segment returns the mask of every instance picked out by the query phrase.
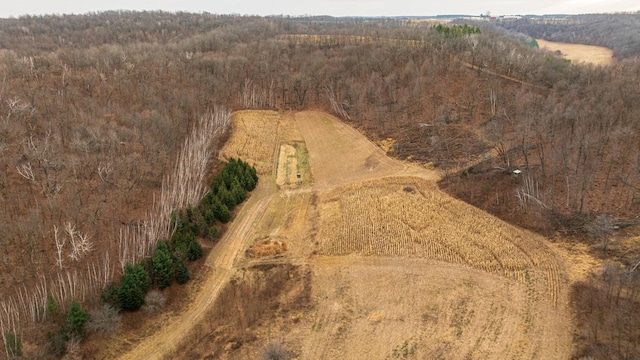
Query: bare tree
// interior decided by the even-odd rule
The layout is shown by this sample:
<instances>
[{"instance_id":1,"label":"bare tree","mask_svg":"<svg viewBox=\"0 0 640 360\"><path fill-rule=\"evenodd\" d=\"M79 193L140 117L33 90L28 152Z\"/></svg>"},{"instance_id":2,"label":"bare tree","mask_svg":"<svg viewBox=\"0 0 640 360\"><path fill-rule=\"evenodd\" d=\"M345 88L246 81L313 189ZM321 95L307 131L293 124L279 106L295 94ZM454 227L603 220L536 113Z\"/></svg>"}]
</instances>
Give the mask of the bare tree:
<instances>
[{"instance_id":1,"label":"bare tree","mask_svg":"<svg viewBox=\"0 0 640 360\"><path fill-rule=\"evenodd\" d=\"M601 242L603 251L606 252L610 240L615 228L615 218L608 214L598 214L593 220L585 224L585 229L588 235L595 240Z\"/></svg>"}]
</instances>

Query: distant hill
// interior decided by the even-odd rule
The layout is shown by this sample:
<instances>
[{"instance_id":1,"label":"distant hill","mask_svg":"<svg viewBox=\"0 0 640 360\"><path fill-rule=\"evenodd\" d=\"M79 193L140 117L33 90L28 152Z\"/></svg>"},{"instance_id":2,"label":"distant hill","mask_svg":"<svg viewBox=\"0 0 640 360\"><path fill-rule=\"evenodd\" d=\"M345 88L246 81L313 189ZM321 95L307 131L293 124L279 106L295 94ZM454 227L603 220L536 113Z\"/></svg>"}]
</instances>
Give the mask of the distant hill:
<instances>
[{"instance_id":1,"label":"distant hill","mask_svg":"<svg viewBox=\"0 0 640 360\"><path fill-rule=\"evenodd\" d=\"M603 14L543 16L536 17L530 16L519 19L498 19L496 24L501 27L526 34L535 38L541 38L546 40L602 46L612 49L616 58L621 59L635 57L640 54L640 12L635 13Z\"/></svg>"}]
</instances>

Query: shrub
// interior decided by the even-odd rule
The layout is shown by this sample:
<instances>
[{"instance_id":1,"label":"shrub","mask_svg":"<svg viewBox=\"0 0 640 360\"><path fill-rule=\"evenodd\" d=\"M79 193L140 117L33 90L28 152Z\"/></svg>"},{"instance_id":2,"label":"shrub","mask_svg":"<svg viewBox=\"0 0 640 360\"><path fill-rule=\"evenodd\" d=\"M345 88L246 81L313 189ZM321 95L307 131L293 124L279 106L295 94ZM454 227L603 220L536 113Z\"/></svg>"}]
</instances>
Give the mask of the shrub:
<instances>
[{"instance_id":1,"label":"shrub","mask_svg":"<svg viewBox=\"0 0 640 360\"><path fill-rule=\"evenodd\" d=\"M166 302L166 298L161 292L156 290L152 290L146 295L144 300L145 304L141 309L146 313L151 314L155 314L161 312Z\"/></svg>"},{"instance_id":2,"label":"shrub","mask_svg":"<svg viewBox=\"0 0 640 360\"><path fill-rule=\"evenodd\" d=\"M288 360L291 358L288 352L282 343L278 341L272 341L263 348L260 355L260 360Z\"/></svg>"},{"instance_id":3,"label":"shrub","mask_svg":"<svg viewBox=\"0 0 640 360\"><path fill-rule=\"evenodd\" d=\"M5 334L5 345L6 351L10 358L13 357L18 357L22 356L22 345L20 337L18 337L15 333L10 332Z\"/></svg>"},{"instance_id":4,"label":"shrub","mask_svg":"<svg viewBox=\"0 0 640 360\"><path fill-rule=\"evenodd\" d=\"M118 310L106 302L101 307L91 310L89 315L89 319L86 325L88 331L95 334L102 335L109 335L116 332L120 323L120 316Z\"/></svg>"}]
</instances>

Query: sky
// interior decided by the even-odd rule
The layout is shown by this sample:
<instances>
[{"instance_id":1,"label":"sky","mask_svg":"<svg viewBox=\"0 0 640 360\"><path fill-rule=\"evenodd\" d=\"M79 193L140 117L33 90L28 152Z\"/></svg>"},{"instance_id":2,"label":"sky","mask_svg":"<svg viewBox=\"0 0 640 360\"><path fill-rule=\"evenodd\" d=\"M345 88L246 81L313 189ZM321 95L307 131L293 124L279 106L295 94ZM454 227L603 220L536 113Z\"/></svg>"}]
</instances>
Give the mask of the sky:
<instances>
[{"instance_id":1,"label":"sky","mask_svg":"<svg viewBox=\"0 0 640 360\"><path fill-rule=\"evenodd\" d=\"M553 14L564 13L569 14L640 11L640 1L636 0L488 0L484 1L472 0L178 0L1 0L0 7L0 18L17 17L24 15L65 14L77 14L110 10L149 10L184 11L197 13L206 12L218 14L264 15L293 15L370 16L429 16L447 14L463 14L480 15L489 12L493 15L544 14Z\"/></svg>"}]
</instances>

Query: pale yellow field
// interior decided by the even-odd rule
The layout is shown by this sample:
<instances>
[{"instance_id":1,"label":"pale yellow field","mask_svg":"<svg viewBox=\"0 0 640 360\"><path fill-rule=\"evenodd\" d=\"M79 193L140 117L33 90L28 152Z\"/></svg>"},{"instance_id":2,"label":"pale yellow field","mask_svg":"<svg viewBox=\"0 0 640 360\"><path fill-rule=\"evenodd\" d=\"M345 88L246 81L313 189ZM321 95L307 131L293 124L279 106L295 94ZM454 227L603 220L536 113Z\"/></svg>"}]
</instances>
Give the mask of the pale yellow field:
<instances>
[{"instance_id":1,"label":"pale yellow field","mask_svg":"<svg viewBox=\"0 0 640 360\"><path fill-rule=\"evenodd\" d=\"M563 55L563 57L574 62L583 62L598 65L610 65L613 60L613 51L607 48L603 47L587 45L556 42L547 41L542 39L536 39L540 48L556 52L558 49Z\"/></svg>"},{"instance_id":2,"label":"pale yellow field","mask_svg":"<svg viewBox=\"0 0 640 360\"><path fill-rule=\"evenodd\" d=\"M562 275L562 266L550 248L544 244L544 239L510 225L476 208L440 192L434 183L411 177L392 177L348 185L322 195L319 202L320 225L317 237L321 253L327 255L345 255L349 254L387 256L413 256L430 258L456 264L464 264L478 269L512 278L521 283L531 281L535 272L548 291L544 295L554 303L557 299Z\"/></svg>"},{"instance_id":3,"label":"pale yellow field","mask_svg":"<svg viewBox=\"0 0 640 360\"><path fill-rule=\"evenodd\" d=\"M234 113L232 117L232 128L230 137L221 151L221 155L225 158L231 157L244 159L256 167L258 174L264 175L272 172L273 168L273 159L274 155L277 151L278 141L278 132L279 122L281 118L277 112L273 111L240 111Z\"/></svg>"}]
</instances>

